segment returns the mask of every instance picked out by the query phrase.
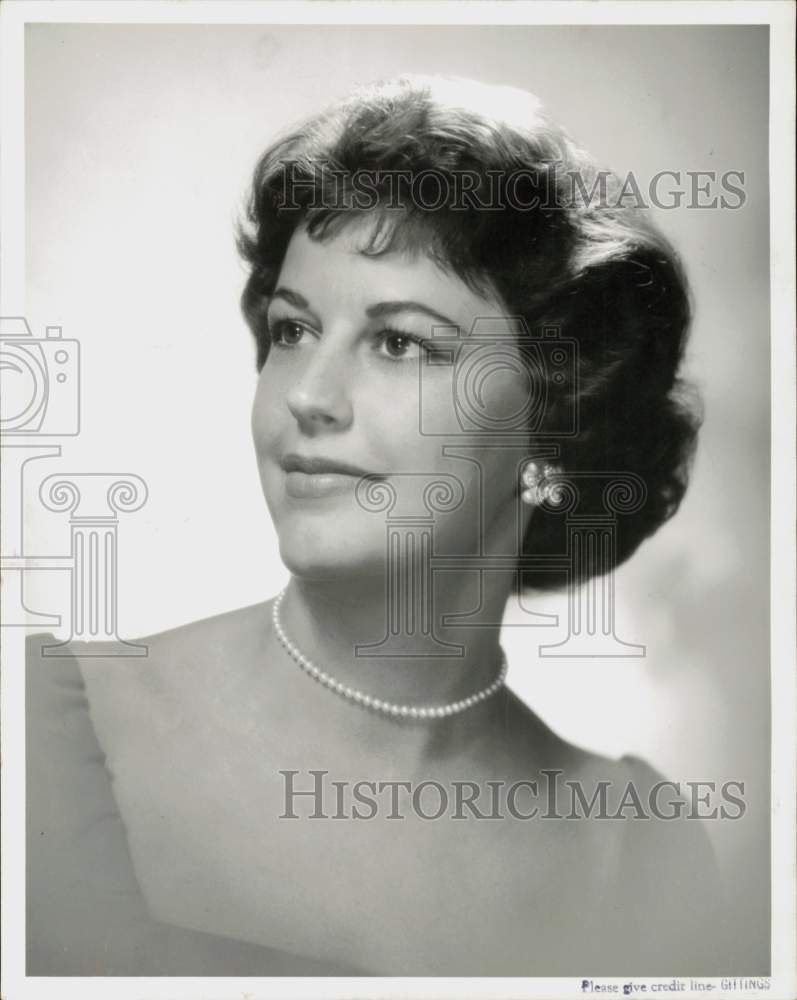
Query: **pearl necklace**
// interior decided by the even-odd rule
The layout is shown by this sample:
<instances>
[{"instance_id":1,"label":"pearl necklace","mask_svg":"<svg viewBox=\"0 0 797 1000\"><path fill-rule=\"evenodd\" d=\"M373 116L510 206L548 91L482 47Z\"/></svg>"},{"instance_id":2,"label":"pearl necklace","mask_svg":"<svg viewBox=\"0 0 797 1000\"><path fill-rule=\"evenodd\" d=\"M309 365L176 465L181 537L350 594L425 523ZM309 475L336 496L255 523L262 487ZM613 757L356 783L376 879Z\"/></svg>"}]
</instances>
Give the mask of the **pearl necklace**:
<instances>
[{"instance_id":1,"label":"pearl necklace","mask_svg":"<svg viewBox=\"0 0 797 1000\"><path fill-rule=\"evenodd\" d=\"M420 719L449 717L460 713L491 697L504 685L507 669L505 653L501 649L501 663L497 677L489 686L462 700L448 704L425 706L414 706L391 703L374 698L331 677L308 659L289 638L285 632L280 619L279 608L286 593L285 589L275 598L272 608L272 620L277 637L287 652L304 671L321 684L342 697L370 709L395 717Z\"/></svg>"}]
</instances>

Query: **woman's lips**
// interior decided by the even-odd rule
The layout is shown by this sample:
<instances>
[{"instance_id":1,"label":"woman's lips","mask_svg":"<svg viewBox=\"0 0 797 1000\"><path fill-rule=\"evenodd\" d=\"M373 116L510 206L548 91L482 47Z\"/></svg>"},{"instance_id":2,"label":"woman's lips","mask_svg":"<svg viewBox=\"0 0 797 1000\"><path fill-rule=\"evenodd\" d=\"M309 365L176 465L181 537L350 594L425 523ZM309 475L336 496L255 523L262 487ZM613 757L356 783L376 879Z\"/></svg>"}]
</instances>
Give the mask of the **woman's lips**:
<instances>
[{"instance_id":1,"label":"woman's lips","mask_svg":"<svg viewBox=\"0 0 797 1000\"><path fill-rule=\"evenodd\" d=\"M296 499L329 497L352 491L361 477L357 475L353 475L337 472L324 472L310 473L296 470L286 473L286 491L288 495Z\"/></svg>"}]
</instances>

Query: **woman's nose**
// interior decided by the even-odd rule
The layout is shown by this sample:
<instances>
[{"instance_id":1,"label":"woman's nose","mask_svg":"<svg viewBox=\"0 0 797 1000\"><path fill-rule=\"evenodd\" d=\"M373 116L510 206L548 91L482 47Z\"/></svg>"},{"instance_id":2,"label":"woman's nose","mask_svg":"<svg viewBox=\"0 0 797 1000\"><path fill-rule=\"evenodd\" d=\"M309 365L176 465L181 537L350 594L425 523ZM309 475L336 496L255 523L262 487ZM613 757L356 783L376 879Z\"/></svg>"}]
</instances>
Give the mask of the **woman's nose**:
<instances>
[{"instance_id":1,"label":"woman's nose","mask_svg":"<svg viewBox=\"0 0 797 1000\"><path fill-rule=\"evenodd\" d=\"M344 429L350 425L353 415L349 392L347 364L343 359L326 356L323 350L317 350L307 367L287 393L288 408L305 433L311 434L326 430Z\"/></svg>"}]
</instances>

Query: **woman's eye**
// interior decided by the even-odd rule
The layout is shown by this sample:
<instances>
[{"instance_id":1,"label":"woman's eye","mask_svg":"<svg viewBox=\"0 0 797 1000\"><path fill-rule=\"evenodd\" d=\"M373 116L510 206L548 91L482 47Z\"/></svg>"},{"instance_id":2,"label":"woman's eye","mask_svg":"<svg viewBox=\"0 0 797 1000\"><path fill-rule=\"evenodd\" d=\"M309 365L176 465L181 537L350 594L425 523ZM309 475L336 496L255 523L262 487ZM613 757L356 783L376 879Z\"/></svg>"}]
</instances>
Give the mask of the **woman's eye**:
<instances>
[{"instance_id":1,"label":"woman's eye","mask_svg":"<svg viewBox=\"0 0 797 1000\"><path fill-rule=\"evenodd\" d=\"M417 356L417 350L421 345L421 341L417 337L397 331L391 331L389 330L382 333L380 339L380 346L382 346L389 357L396 359L400 359L405 358L409 355Z\"/></svg>"},{"instance_id":2,"label":"woman's eye","mask_svg":"<svg viewBox=\"0 0 797 1000\"><path fill-rule=\"evenodd\" d=\"M290 346L299 343L306 332L305 328L300 324L294 321L282 319L276 321L269 325L269 329L272 343L274 343Z\"/></svg>"}]
</instances>

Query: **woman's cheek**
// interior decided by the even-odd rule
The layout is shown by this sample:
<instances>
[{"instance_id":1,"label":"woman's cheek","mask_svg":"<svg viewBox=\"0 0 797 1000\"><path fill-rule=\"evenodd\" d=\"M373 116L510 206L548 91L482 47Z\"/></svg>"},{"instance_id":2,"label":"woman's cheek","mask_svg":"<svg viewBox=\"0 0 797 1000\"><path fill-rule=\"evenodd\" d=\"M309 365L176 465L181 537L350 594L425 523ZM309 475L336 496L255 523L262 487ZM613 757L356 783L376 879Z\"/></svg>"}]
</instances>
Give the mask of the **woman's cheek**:
<instances>
[{"instance_id":1,"label":"woman's cheek","mask_svg":"<svg viewBox=\"0 0 797 1000\"><path fill-rule=\"evenodd\" d=\"M266 452L279 431L280 391L272 378L265 376L265 368L258 382L253 402L251 417L251 424L253 439L258 453Z\"/></svg>"},{"instance_id":2,"label":"woman's cheek","mask_svg":"<svg viewBox=\"0 0 797 1000\"><path fill-rule=\"evenodd\" d=\"M414 424L418 434L428 440L436 440L441 447L449 439L459 439L463 433L463 426L456 402L455 368L450 367L442 366L429 366L421 372L417 382L414 400Z\"/></svg>"}]
</instances>

